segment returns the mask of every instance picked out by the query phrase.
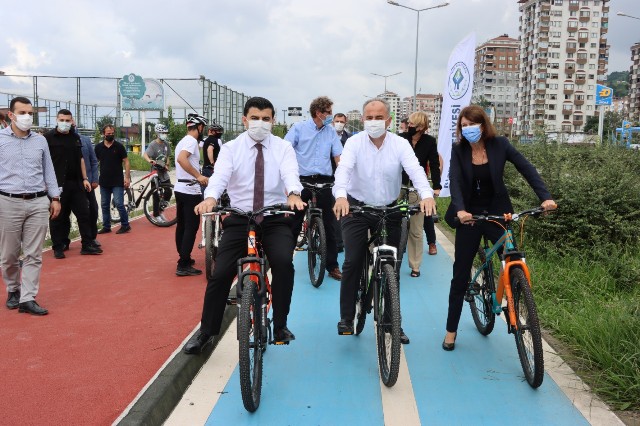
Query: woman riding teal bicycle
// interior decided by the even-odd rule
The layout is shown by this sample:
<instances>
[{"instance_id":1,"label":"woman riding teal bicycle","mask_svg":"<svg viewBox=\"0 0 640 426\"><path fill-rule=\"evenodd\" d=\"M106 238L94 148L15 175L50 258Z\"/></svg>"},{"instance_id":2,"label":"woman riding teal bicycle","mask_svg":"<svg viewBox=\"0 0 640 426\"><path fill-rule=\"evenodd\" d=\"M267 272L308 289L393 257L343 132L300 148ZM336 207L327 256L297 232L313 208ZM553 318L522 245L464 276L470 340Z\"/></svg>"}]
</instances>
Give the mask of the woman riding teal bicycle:
<instances>
[{"instance_id":1,"label":"woman riding teal bicycle","mask_svg":"<svg viewBox=\"0 0 640 426\"><path fill-rule=\"evenodd\" d=\"M504 180L503 172L507 161L511 162L527 181L541 201L541 206L548 210L554 208L555 204L542 179L532 164L512 146L507 138L497 136L488 116L480 106L473 105L462 108L457 123L457 131L458 141L452 148L449 173L450 183L451 202L445 216L445 222L456 229L455 246L455 257L449 297L449 304L445 338L442 344L443 349L449 351L454 350L458 327L473 261L478 249L483 234L494 243L502 234L504 230L488 222L474 224L472 214L501 214L514 211Z\"/></svg>"}]
</instances>

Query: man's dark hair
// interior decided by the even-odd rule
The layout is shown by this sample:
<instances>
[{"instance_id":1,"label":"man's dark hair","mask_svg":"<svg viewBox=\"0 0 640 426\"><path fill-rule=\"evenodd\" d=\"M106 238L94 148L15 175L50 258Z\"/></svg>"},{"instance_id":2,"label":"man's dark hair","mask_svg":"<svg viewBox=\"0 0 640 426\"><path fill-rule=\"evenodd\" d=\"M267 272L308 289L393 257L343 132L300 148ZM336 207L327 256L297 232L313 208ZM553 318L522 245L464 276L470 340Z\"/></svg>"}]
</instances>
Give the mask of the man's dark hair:
<instances>
[{"instance_id":1,"label":"man's dark hair","mask_svg":"<svg viewBox=\"0 0 640 426\"><path fill-rule=\"evenodd\" d=\"M31 105L31 101L28 98L24 97L15 97L17 98L13 98L10 102L10 111L13 112L14 112L14 107L16 102L17 103L27 104Z\"/></svg>"},{"instance_id":2,"label":"man's dark hair","mask_svg":"<svg viewBox=\"0 0 640 426\"><path fill-rule=\"evenodd\" d=\"M406 124L408 124L408 118L406 117L402 119L401 122L401 123Z\"/></svg>"},{"instance_id":3,"label":"man's dark hair","mask_svg":"<svg viewBox=\"0 0 640 426\"><path fill-rule=\"evenodd\" d=\"M316 112L320 112L327 111L332 109L333 102L326 96L322 96L315 99L311 102L309 111L312 118L315 118Z\"/></svg>"},{"instance_id":4,"label":"man's dark hair","mask_svg":"<svg viewBox=\"0 0 640 426\"><path fill-rule=\"evenodd\" d=\"M268 99L260 97L253 97L248 99L244 107L243 111L243 115L246 117L250 108L256 108L260 110L271 109L272 113L272 119L275 115L275 109L272 103Z\"/></svg>"},{"instance_id":5,"label":"man's dark hair","mask_svg":"<svg viewBox=\"0 0 640 426\"><path fill-rule=\"evenodd\" d=\"M104 134L107 129L110 128L114 130L115 132L115 128L112 124L108 124L104 126L103 126L102 130L102 134Z\"/></svg>"},{"instance_id":6,"label":"man's dark hair","mask_svg":"<svg viewBox=\"0 0 640 426\"><path fill-rule=\"evenodd\" d=\"M344 117L346 121L347 116L346 118L346 115L343 113L337 113L334 115L334 119L338 117Z\"/></svg>"},{"instance_id":7,"label":"man's dark hair","mask_svg":"<svg viewBox=\"0 0 640 426\"><path fill-rule=\"evenodd\" d=\"M58 116L61 115L68 115L72 116L73 115L71 111L67 109L60 109L57 114Z\"/></svg>"}]
</instances>

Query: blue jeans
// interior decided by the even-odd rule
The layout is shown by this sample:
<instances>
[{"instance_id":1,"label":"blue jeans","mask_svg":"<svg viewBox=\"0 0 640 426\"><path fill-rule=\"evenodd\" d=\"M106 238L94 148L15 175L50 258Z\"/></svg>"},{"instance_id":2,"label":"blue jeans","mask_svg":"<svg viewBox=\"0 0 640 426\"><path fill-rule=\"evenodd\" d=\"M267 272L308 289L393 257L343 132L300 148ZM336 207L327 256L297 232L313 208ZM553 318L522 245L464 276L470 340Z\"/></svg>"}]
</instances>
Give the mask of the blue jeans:
<instances>
[{"instance_id":1,"label":"blue jeans","mask_svg":"<svg viewBox=\"0 0 640 426\"><path fill-rule=\"evenodd\" d=\"M113 199L121 218L121 226L129 226L128 214L124 204L124 187L110 187L100 186L103 228L111 229L111 220L110 211L111 197L113 194Z\"/></svg>"}]
</instances>

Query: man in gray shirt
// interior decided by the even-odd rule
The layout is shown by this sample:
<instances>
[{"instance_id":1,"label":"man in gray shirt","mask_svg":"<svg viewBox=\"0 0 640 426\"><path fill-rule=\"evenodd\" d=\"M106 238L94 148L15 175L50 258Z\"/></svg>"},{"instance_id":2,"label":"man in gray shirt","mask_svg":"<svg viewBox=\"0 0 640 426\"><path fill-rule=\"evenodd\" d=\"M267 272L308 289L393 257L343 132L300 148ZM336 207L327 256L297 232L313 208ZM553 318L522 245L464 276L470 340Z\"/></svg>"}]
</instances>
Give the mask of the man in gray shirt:
<instances>
[{"instance_id":1,"label":"man in gray shirt","mask_svg":"<svg viewBox=\"0 0 640 426\"><path fill-rule=\"evenodd\" d=\"M163 124L159 123L155 127L157 138L149 144L142 157L152 165L152 171L154 167L158 172L158 176L160 183L170 183L169 166L169 156L170 148L168 140L168 128ZM158 192L153 192L153 215L160 221L166 221L161 212L159 206L160 206ZM169 201L172 195L172 191L166 191L164 194L165 201ZM152 182L152 190L155 188Z\"/></svg>"}]
</instances>

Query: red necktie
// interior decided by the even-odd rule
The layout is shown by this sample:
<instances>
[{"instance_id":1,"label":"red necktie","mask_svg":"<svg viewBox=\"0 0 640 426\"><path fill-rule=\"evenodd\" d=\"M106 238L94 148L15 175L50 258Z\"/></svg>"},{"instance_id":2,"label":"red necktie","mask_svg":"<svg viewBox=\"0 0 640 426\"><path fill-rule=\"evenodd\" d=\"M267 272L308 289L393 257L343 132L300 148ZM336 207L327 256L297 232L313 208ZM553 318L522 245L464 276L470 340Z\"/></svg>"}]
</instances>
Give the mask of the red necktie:
<instances>
[{"instance_id":1,"label":"red necktie","mask_svg":"<svg viewBox=\"0 0 640 426\"><path fill-rule=\"evenodd\" d=\"M263 146L260 142L255 145L257 151L258 149L255 164L254 185L253 208L254 212L264 207L264 159L262 150ZM255 217L256 223L259 224L263 221L263 215L261 214Z\"/></svg>"}]
</instances>

